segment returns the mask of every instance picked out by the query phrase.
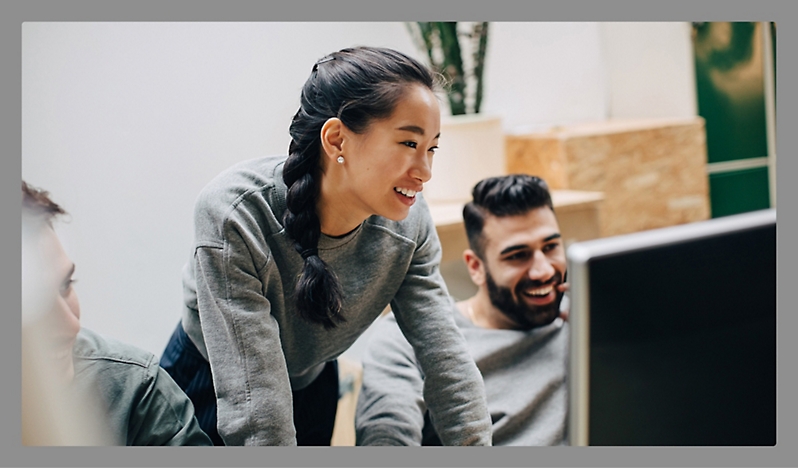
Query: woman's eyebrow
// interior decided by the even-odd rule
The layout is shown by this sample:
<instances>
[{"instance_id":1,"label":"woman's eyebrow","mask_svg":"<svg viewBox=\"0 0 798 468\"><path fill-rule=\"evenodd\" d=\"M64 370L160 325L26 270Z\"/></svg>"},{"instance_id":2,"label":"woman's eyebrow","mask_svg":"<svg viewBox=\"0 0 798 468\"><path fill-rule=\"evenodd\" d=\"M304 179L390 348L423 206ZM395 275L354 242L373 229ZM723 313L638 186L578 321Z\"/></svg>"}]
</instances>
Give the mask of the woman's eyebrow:
<instances>
[{"instance_id":1,"label":"woman's eyebrow","mask_svg":"<svg viewBox=\"0 0 798 468\"><path fill-rule=\"evenodd\" d=\"M422 136L426 135L424 129L418 126L414 125L407 125L405 126L400 127L396 130L404 131L407 131L418 134L418 135ZM440 136L440 132L439 134L434 138L439 138Z\"/></svg>"}]
</instances>

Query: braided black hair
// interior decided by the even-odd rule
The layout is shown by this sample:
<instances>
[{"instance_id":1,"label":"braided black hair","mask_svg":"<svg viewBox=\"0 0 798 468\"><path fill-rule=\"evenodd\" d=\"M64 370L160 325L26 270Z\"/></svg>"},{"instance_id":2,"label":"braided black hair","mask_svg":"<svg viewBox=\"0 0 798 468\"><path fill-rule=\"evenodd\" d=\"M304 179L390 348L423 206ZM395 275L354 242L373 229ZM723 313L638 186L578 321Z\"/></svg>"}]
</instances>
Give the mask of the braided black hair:
<instances>
[{"instance_id":1,"label":"braided black hair","mask_svg":"<svg viewBox=\"0 0 798 468\"><path fill-rule=\"evenodd\" d=\"M284 166L283 179L288 188L286 199L288 208L282 220L288 234L295 242L295 248L304 260L304 267L294 290L297 311L305 319L331 328L346 320L341 314L343 295L340 283L335 274L319 256L317 249L320 236L320 222L316 209L319 192L321 173L319 162L321 151L320 135L322 127L329 118L337 117L349 129L356 133L363 133L372 121L389 117L409 84L420 84L431 90L436 88L438 79L421 63L399 52L386 48L359 47L342 49L320 60L314 65L311 74L302 89L299 109L294 116L289 130L292 140L289 146L289 156Z\"/></svg>"}]
</instances>

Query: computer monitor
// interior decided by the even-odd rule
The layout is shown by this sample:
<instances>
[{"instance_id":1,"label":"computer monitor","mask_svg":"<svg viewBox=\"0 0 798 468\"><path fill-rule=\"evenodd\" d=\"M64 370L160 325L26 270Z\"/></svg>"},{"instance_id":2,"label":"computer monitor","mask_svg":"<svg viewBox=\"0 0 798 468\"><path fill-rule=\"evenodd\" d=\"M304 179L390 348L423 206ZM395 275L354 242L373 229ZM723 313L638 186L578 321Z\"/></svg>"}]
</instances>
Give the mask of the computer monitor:
<instances>
[{"instance_id":1,"label":"computer monitor","mask_svg":"<svg viewBox=\"0 0 798 468\"><path fill-rule=\"evenodd\" d=\"M776 444L776 213L773 209L574 244L567 249L571 289L568 440L571 445L651 446L772 446Z\"/></svg>"}]
</instances>

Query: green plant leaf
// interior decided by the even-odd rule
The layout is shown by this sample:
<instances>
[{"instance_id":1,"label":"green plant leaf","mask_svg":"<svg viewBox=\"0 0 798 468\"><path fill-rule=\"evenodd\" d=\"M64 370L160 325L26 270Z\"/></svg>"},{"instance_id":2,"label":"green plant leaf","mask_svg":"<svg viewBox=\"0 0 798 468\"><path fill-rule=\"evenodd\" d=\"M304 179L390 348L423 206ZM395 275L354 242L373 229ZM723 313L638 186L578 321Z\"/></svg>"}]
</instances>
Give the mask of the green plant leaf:
<instances>
[{"instance_id":1,"label":"green plant leaf","mask_svg":"<svg viewBox=\"0 0 798 468\"><path fill-rule=\"evenodd\" d=\"M430 64L435 71L442 74L447 82L446 91L452 115L458 115L467 113L466 99L468 86L468 77L474 77L475 92L474 113L479 113L483 97L483 79L485 59L487 48L488 22L479 22L474 24L471 34L464 35L458 34L458 22L417 22L407 24L408 30L419 48L427 53ZM460 41L461 36L466 36L471 39L473 52L472 70L464 70L463 52Z\"/></svg>"}]
</instances>

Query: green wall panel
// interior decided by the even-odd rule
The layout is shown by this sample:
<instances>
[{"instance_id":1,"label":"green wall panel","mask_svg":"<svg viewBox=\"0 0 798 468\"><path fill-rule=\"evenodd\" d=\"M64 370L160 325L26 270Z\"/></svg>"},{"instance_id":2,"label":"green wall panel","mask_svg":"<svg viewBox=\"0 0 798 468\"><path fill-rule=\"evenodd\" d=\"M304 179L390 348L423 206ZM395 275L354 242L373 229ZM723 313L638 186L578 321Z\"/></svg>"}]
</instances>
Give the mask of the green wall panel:
<instances>
[{"instance_id":1,"label":"green wall panel","mask_svg":"<svg viewBox=\"0 0 798 468\"><path fill-rule=\"evenodd\" d=\"M762 46L760 24L751 22L709 22L694 24L694 43L698 112L706 121L708 163L754 158L767 156L767 139Z\"/></svg>"},{"instance_id":2,"label":"green wall panel","mask_svg":"<svg viewBox=\"0 0 798 468\"><path fill-rule=\"evenodd\" d=\"M768 184L768 171L767 167L712 174L709 177L711 212L713 218L757 210L766 209L770 207Z\"/></svg>"}]
</instances>

